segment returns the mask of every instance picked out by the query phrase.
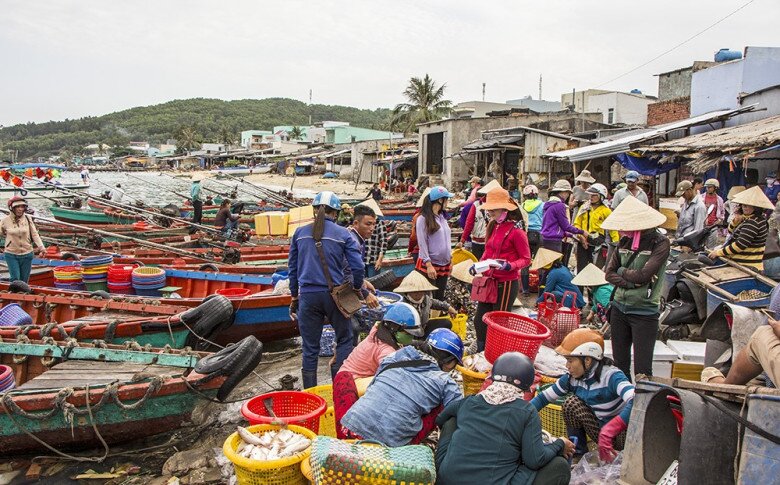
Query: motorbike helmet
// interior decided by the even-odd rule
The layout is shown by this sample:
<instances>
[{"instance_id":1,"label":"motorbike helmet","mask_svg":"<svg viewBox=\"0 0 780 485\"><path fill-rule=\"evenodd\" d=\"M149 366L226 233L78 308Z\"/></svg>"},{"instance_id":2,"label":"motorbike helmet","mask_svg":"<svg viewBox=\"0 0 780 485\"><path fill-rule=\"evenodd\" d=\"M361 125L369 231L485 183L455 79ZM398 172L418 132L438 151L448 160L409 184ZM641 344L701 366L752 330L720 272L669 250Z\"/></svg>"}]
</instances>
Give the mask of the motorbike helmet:
<instances>
[{"instance_id":1,"label":"motorbike helmet","mask_svg":"<svg viewBox=\"0 0 780 485\"><path fill-rule=\"evenodd\" d=\"M523 188L523 195L537 194L539 193L539 189L534 185L528 185Z\"/></svg>"},{"instance_id":2,"label":"motorbike helmet","mask_svg":"<svg viewBox=\"0 0 780 485\"><path fill-rule=\"evenodd\" d=\"M555 349L558 354L565 356L569 355L581 345L588 342L592 342L598 344L603 350L604 344L604 340L602 335L598 332L594 330L586 328L580 328L572 331L565 337L559 346Z\"/></svg>"},{"instance_id":3,"label":"motorbike helmet","mask_svg":"<svg viewBox=\"0 0 780 485\"><path fill-rule=\"evenodd\" d=\"M444 187L442 186L434 186L429 193L429 197L432 202L442 199L451 198L455 195L451 193Z\"/></svg>"},{"instance_id":4,"label":"motorbike helmet","mask_svg":"<svg viewBox=\"0 0 780 485\"><path fill-rule=\"evenodd\" d=\"M600 195L602 200L607 198L608 196L607 188L602 184L596 183L587 188L586 192L590 194L596 194Z\"/></svg>"},{"instance_id":5,"label":"motorbike helmet","mask_svg":"<svg viewBox=\"0 0 780 485\"><path fill-rule=\"evenodd\" d=\"M585 342L575 348L567 357L590 357L596 360L602 360L603 356L603 348L598 343L594 342Z\"/></svg>"},{"instance_id":6,"label":"motorbike helmet","mask_svg":"<svg viewBox=\"0 0 780 485\"><path fill-rule=\"evenodd\" d=\"M404 302L398 302L390 305L383 318L383 322L389 322L398 325L404 331L415 337L423 337L424 333L422 328L419 314L413 306Z\"/></svg>"},{"instance_id":7,"label":"motorbike helmet","mask_svg":"<svg viewBox=\"0 0 780 485\"><path fill-rule=\"evenodd\" d=\"M432 347L439 350L451 354L462 366L462 360L464 349L463 343L459 336L449 329L443 328L439 328L432 331L426 340L426 343Z\"/></svg>"},{"instance_id":8,"label":"motorbike helmet","mask_svg":"<svg viewBox=\"0 0 780 485\"><path fill-rule=\"evenodd\" d=\"M492 368L491 375L491 379L495 382L502 382L510 384L522 390L528 390L533 383L535 378L535 372L533 362L525 355L519 352L506 352L496 359Z\"/></svg>"},{"instance_id":9,"label":"motorbike helmet","mask_svg":"<svg viewBox=\"0 0 780 485\"><path fill-rule=\"evenodd\" d=\"M705 181L707 182L704 183L704 187L711 186L715 187L716 189L721 187L720 186L719 181L716 179L712 178Z\"/></svg>"},{"instance_id":10,"label":"motorbike helmet","mask_svg":"<svg viewBox=\"0 0 780 485\"><path fill-rule=\"evenodd\" d=\"M15 196L11 198L7 201L8 207L11 210L20 205L27 207L28 205L26 199L20 196Z\"/></svg>"},{"instance_id":11,"label":"motorbike helmet","mask_svg":"<svg viewBox=\"0 0 780 485\"><path fill-rule=\"evenodd\" d=\"M338 211L341 210L341 202L337 196L333 192L329 191L322 191L317 194L314 198L312 205L316 207L322 205L324 205L330 208Z\"/></svg>"}]
</instances>

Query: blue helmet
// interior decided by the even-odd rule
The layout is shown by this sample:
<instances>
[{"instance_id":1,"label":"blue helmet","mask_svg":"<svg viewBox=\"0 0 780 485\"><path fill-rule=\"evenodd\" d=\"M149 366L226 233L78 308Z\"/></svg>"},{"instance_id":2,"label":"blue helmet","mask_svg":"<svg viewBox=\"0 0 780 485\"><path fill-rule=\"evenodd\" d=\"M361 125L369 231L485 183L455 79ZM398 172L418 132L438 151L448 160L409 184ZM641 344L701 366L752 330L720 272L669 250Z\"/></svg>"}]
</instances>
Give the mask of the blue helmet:
<instances>
[{"instance_id":1,"label":"blue helmet","mask_svg":"<svg viewBox=\"0 0 780 485\"><path fill-rule=\"evenodd\" d=\"M454 194L450 193L445 187L441 186L434 186L429 193L429 197L432 202L445 198L450 198L454 196Z\"/></svg>"},{"instance_id":2,"label":"blue helmet","mask_svg":"<svg viewBox=\"0 0 780 485\"><path fill-rule=\"evenodd\" d=\"M422 329L419 313L413 306L404 302L397 302L390 305L383 318L383 321L393 323L399 326L406 332L415 337L421 337L425 335Z\"/></svg>"},{"instance_id":3,"label":"blue helmet","mask_svg":"<svg viewBox=\"0 0 780 485\"><path fill-rule=\"evenodd\" d=\"M341 204L340 200L333 192L327 191L323 191L316 194L311 205L315 206L324 205L331 208L335 210L341 210Z\"/></svg>"},{"instance_id":4,"label":"blue helmet","mask_svg":"<svg viewBox=\"0 0 780 485\"><path fill-rule=\"evenodd\" d=\"M443 328L439 328L432 331L426 340L427 344L436 349L449 353L457 359L458 363L462 364L464 348L461 338L450 329Z\"/></svg>"}]
</instances>

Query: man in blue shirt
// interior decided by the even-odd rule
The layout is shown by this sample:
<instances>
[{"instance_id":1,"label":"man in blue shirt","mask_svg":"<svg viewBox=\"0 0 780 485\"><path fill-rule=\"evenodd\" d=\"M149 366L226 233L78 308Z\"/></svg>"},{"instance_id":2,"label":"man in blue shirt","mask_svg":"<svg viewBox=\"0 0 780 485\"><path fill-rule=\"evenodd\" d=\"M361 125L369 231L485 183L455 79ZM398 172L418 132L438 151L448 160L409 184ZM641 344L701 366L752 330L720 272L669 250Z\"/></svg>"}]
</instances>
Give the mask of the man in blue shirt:
<instances>
[{"instance_id":1,"label":"man in blue shirt","mask_svg":"<svg viewBox=\"0 0 780 485\"><path fill-rule=\"evenodd\" d=\"M780 193L780 183L777 179L777 171L772 171L767 174L766 181L766 188L764 192L765 194L770 200L772 204L776 204Z\"/></svg>"},{"instance_id":2,"label":"man in blue shirt","mask_svg":"<svg viewBox=\"0 0 780 485\"><path fill-rule=\"evenodd\" d=\"M291 296L290 315L293 320L297 320L302 342L303 355L302 374L304 388L317 386L317 368L322 330L326 319L334 328L337 342L336 361L331 367L331 374L335 374L353 349L351 324L339 310L332 297L317 246L319 240L333 287L343 283L348 267L354 290L366 298L368 292L364 288L364 268L359 245L347 229L337 225L335 221L341 206L338 197L331 192L320 192L314 199L315 223L297 228L290 243L288 264Z\"/></svg>"},{"instance_id":3,"label":"man in blue shirt","mask_svg":"<svg viewBox=\"0 0 780 485\"><path fill-rule=\"evenodd\" d=\"M191 201L193 206L193 217L192 222L196 224L200 224L202 219L202 211L203 203L201 199L201 183L202 177L198 175L193 176L190 193L191 197Z\"/></svg>"}]
</instances>

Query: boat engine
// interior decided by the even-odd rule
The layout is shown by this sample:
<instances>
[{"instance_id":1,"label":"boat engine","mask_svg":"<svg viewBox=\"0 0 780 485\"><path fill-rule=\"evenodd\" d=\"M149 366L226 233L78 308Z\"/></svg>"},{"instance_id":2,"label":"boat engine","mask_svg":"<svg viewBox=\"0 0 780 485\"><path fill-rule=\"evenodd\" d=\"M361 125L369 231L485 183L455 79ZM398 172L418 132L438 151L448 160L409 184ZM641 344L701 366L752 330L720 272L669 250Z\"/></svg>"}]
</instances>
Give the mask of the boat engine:
<instances>
[{"instance_id":1,"label":"boat engine","mask_svg":"<svg viewBox=\"0 0 780 485\"><path fill-rule=\"evenodd\" d=\"M223 252L222 257L222 262L226 264L236 264L240 262L241 256L240 249L235 247L226 247Z\"/></svg>"},{"instance_id":2,"label":"boat engine","mask_svg":"<svg viewBox=\"0 0 780 485\"><path fill-rule=\"evenodd\" d=\"M158 217L154 220L160 225L164 227L171 227L172 221L168 217L170 217L179 218L181 214L179 207L174 204L168 204L160 209L160 213L167 217Z\"/></svg>"},{"instance_id":3,"label":"boat engine","mask_svg":"<svg viewBox=\"0 0 780 485\"><path fill-rule=\"evenodd\" d=\"M87 235L86 242L87 247L98 250L102 248L103 239L101 235L96 233L91 233Z\"/></svg>"}]
</instances>

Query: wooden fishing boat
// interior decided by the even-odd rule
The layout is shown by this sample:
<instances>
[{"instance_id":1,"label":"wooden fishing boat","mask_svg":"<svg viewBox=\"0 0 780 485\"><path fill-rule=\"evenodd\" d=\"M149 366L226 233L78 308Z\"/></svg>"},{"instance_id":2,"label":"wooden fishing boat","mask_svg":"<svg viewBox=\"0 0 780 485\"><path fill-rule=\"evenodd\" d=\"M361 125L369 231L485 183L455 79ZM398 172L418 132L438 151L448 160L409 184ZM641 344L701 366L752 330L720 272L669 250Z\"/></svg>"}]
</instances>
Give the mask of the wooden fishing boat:
<instances>
[{"instance_id":1,"label":"wooden fishing boat","mask_svg":"<svg viewBox=\"0 0 780 485\"><path fill-rule=\"evenodd\" d=\"M130 350L120 346L80 344L71 348L42 341L20 342L2 341L0 345L0 363L12 368L16 389L2 395L0 402L0 447L6 457L12 454L44 450L43 442L57 449L101 447L103 441L110 445L174 430L189 420L199 397L226 396L225 386L234 386L249 372L248 365L232 370L228 376L203 375L192 370L211 355L207 353L177 351L169 352L164 349ZM255 341L254 351L246 353L253 370L260 358L261 346Z\"/></svg>"},{"instance_id":2,"label":"wooden fishing boat","mask_svg":"<svg viewBox=\"0 0 780 485\"><path fill-rule=\"evenodd\" d=\"M98 211L86 211L82 210L55 206L51 206L49 209L55 219L65 222L77 224L92 224L96 225L113 224L131 224L144 218L134 214L115 212L108 213L107 211L100 212Z\"/></svg>"},{"instance_id":3,"label":"wooden fishing boat","mask_svg":"<svg viewBox=\"0 0 780 485\"><path fill-rule=\"evenodd\" d=\"M22 196L28 199L47 198L69 198L73 195L60 189L67 189L69 191L86 192L90 187L90 183L84 184L63 184L58 188L50 184L30 185L26 185L19 187L7 185L0 187L0 200L7 200L15 196Z\"/></svg>"}]
</instances>

